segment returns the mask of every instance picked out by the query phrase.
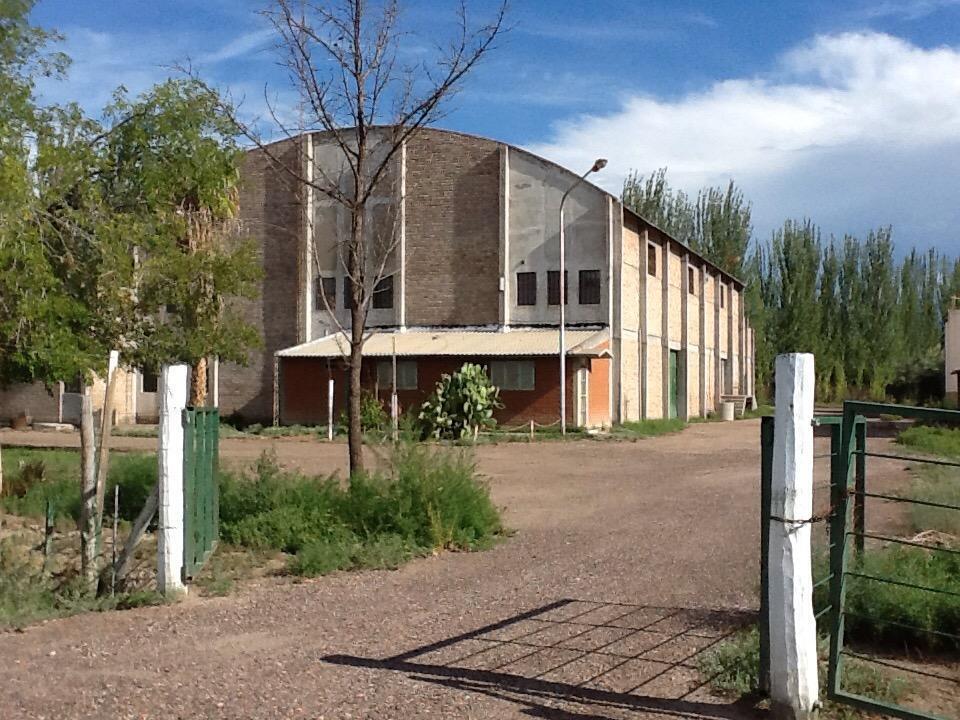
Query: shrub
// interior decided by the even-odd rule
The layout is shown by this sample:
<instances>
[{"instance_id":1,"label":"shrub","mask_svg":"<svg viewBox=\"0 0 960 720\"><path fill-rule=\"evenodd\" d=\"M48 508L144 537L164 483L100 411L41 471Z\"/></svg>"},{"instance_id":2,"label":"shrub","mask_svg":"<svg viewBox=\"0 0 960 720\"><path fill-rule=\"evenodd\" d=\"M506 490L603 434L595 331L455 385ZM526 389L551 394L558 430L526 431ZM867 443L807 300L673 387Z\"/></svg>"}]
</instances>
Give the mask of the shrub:
<instances>
[{"instance_id":1,"label":"shrub","mask_svg":"<svg viewBox=\"0 0 960 720\"><path fill-rule=\"evenodd\" d=\"M471 437L476 431L496 425L493 411L499 407L499 389L492 384L484 368L477 364L465 363L454 375L444 374L433 392L421 405L419 417L424 437L460 439Z\"/></svg>"},{"instance_id":2,"label":"shrub","mask_svg":"<svg viewBox=\"0 0 960 720\"><path fill-rule=\"evenodd\" d=\"M276 549L297 555L290 567L296 573L312 575L357 567L395 567L410 557L437 549L476 549L488 545L502 529L500 518L485 486L478 481L471 457L463 453L403 442L395 446L388 473L359 474L344 488L336 477L312 478L281 470L272 456L262 455L252 478L224 475L221 484L221 535L225 542L257 549Z\"/></svg>"},{"instance_id":3,"label":"shrub","mask_svg":"<svg viewBox=\"0 0 960 720\"><path fill-rule=\"evenodd\" d=\"M366 390L361 390L360 401L360 415L361 429L366 432L381 430L387 426L389 417L380 400L372 393ZM340 415L338 425L345 432L349 422L348 412L344 410Z\"/></svg>"}]
</instances>

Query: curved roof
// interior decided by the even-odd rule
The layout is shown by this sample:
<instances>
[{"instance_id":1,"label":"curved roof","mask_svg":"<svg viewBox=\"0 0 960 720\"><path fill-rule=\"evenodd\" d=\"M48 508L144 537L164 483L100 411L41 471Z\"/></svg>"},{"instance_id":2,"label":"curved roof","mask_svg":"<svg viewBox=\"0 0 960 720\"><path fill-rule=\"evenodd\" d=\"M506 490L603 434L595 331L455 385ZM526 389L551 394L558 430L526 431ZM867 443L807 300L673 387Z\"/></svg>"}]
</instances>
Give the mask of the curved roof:
<instances>
[{"instance_id":1,"label":"curved roof","mask_svg":"<svg viewBox=\"0 0 960 720\"><path fill-rule=\"evenodd\" d=\"M613 199L621 206L623 213L628 214L656 231L670 241L681 247L718 273L741 287L746 286L743 281L711 262L695 250L686 242L677 238L655 223L623 204L621 198L586 179L585 183L597 191ZM518 146L506 142L475 134L456 130L429 126L420 129L416 132L444 134L458 136L488 144L493 148L505 147L511 152L519 152L568 175L572 181L579 179L580 175L555 161L544 157ZM372 125L370 129L393 127L389 125ZM268 144L277 144L288 141L293 138L285 138ZM313 131L313 135L326 135L329 131Z\"/></svg>"}]
</instances>

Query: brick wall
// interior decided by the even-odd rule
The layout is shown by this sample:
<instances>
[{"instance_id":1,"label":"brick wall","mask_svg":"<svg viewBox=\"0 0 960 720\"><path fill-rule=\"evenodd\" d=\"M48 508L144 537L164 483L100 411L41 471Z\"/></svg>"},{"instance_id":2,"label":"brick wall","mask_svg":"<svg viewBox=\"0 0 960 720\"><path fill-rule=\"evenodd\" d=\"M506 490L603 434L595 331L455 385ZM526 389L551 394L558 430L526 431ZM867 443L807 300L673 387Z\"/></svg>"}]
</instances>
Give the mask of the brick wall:
<instances>
[{"instance_id":1,"label":"brick wall","mask_svg":"<svg viewBox=\"0 0 960 720\"><path fill-rule=\"evenodd\" d=\"M413 326L485 325L499 323L500 150L496 142L452 133L423 130L408 142L406 178L406 289L407 324Z\"/></svg>"},{"instance_id":2,"label":"brick wall","mask_svg":"<svg viewBox=\"0 0 960 720\"><path fill-rule=\"evenodd\" d=\"M277 350L297 344L300 338L298 305L300 281L299 255L302 238L302 211L297 199L292 179L258 149L247 154L241 173L240 215L247 233L256 241L262 265L263 277L259 298L241 303L245 317L256 328L264 344L249 353L249 364L245 367L225 363L220 366L220 413L225 416L236 413L249 421L271 421L273 409L273 355ZM299 160L298 146L291 140L272 145L273 152L286 163L294 167Z\"/></svg>"},{"instance_id":3,"label":"brick wall","mask_svg":"<svg viewBox=\"0 0 960 720\"><path fill-rule=\"evenodd\" d=\"M281 387L281 423L286 424L327 424L327 383L329 378L326 360L317 358L282 358L280 367ZM500 424L511 426L528 423L530 418L543 425L558 421L559 403L559 367L556 359L545 357L534 358L536 388L531 391L500 391L503 407L494 414ZM473 362L488 366L491 358L421 357L417 360L418 389L414 390L398 390L398 399L401 412L419 405L433 390L443 374L456 372L464 362ZM342 366L335 362L331 373L335 382L334 417L338 419L346 407L347 378ZM602 407L591 404L591 420L597 423L608 416L608 373L609 361L605 361L602 378L597 378L598 387L602 384ZM567 413L569 424L574 422L573 379L580 360L569 358L567 373ZM377 359L366 359L363 368L363 386L372 392L375 388ZM389 408L390 387L380 387L379 396L385 408ZM591 396L596 391L591 384Z\"/></svg>"},{"instance_id":4,"label":"brick wall","mask_svg":"<svg viewBox=\"0 0 960 720\"><path fill-rule=\"evenodd\" d=\"M4 426L24 412L36 422L56 422L58 418L59 407L58 386L54 385L51 392L40 382L29 384L19 384L0 389L0 421Z\"/></svg>"}]
</instances>

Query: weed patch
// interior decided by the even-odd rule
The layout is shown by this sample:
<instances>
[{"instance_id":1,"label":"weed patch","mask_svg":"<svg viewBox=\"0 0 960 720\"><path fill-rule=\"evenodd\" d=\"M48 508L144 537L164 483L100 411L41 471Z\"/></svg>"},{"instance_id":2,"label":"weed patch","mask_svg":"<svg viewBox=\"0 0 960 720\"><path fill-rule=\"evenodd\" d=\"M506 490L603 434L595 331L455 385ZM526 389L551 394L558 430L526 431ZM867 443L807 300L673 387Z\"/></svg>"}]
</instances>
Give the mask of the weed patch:
<instances>
[{"instance_id":1,"label":"weed patch","mask_svg":"<svg viewBox=\"0 0 960 720\"><path fill-rule=\"evenodd\" d=\"M610 430L610 436L617 438L640 438L653 437L682 431L688 425L684 420L676 418L656 419L637 421L628 421L615 426Z\"/></svg>"},{"instance_id":2,"label":"weed patch","mask_svg":"<svg viewBox=\"0 0 960 720\"><path fill-rule=\"evenodd\" d=\"M901 432L897 439L897 443L921 451L937 455L960 458L960 429L932 426L915 425Z\"/></svg>"},{"instance_id":3,"label":"weed patch","mask_svg":"<svg viewBox=\"0 0 960 720\"><path fill-rule=\"evenodd\" d=\"M344 487L337 477L313 478L281 470L271 456L263 456L251 477L224 475L221 484L221 534L226 543L261 550L274 549L295 555L290 570L302 575L320 575L337 570L364 567L388 568L398 566L413 556L439 549L473 550L489 545L502 530L501 520L485 486L477 478L472 458L467 453L403 442L394 448L388 472L360 474Z\"/></svg>"},{"instance_id":4,"label":"weed patch","mask_svg":"<svg viewBox=\"0 0 960 720\"><path fill-rule=\"evenodd\" d=\"M6 449L3 454L5 484L0 502L0 508L11 514L38 519L45 517L48 501L56 517L75 521L79 518L80 506L79 453L75 451L15 449ZM119 486L120 519L133 520L142 507L157 477L156 455L115 453L111 457L106 490L108 513L112 510L113 487Z\"/></svg>"},{"instance_id":5,"label":"weed patch","mask_svg":"<svg viewBox=\"0 0 960 720\"><path fill-rule=\"evenodd\" d=\"M759 630L754 627L740 632L699 656L697 662L699 674L716 690L727 695L742 696L759 691ZM871 664L848 658L844 665L842 688L848 692L886 702L897 702L910 691L910 684L902 678L881 671ZM826 701L821 716L842 720L855 717L859 714L848 706ZM825 687L827 670L828 640L822 637L818 643L820 686Z\"/></svg>"},{"instance_id":6,"label":"weed patch","mask_svg":"<svg viewBox=\"0 0 960 720\"><path fill-rule=\"evenodd\" d=\"M91 611L119 610L161 604L166 600L156 591L141 590L109 596L95 597L82 592L77 584L75 575L67 574L61 577L52 577L43 571L29 545L15 535L0 540L0 628L18 628L44 620Z\"/></svg>"}]
</instances>

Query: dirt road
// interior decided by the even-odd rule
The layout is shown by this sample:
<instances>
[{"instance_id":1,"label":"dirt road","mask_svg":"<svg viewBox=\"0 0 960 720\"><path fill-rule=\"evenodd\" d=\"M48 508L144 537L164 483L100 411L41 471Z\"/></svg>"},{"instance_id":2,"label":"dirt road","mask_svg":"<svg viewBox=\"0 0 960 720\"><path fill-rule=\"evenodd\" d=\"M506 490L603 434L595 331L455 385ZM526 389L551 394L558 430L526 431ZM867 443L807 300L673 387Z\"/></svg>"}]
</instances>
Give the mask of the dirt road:
<instances>
[{"instance_id":1,"label":"dirt road","mask_svg":"<svg viewBox=\"0 0 960 720\"><path fill-rule=\"evenodd\" d=\"M633 443L595 442L511 444L479 448L479 464L516 535L487 553L445 555L413 562L398 571L348 573L301 583L273 579L225 598L187 600L178 606L74 617L0 637L0 718L20 718L600 718L693 715L720 718L751 718L756 711L713 697L696 685L695 655L742 622L757 602L759 422L693 425L681 434ZM320 473L345 462L345 447L297 441L225 441L226 458L253 457L272 444L283 462Z\"/></svg>"}]
</instances>

